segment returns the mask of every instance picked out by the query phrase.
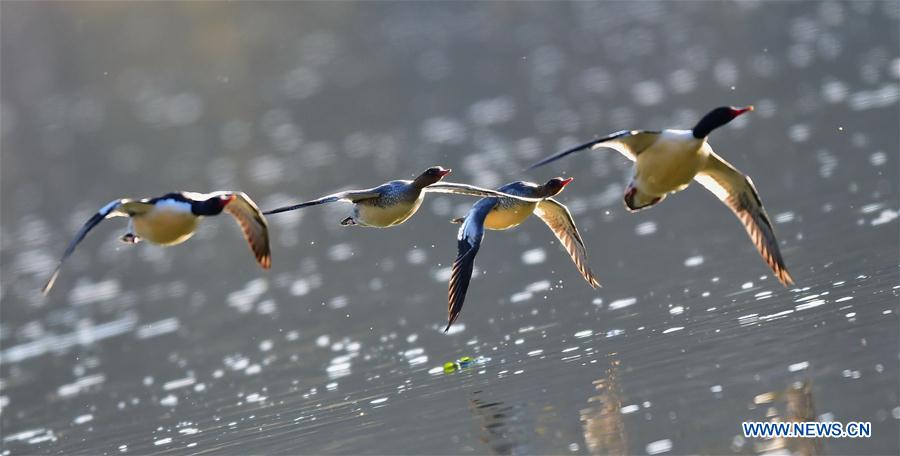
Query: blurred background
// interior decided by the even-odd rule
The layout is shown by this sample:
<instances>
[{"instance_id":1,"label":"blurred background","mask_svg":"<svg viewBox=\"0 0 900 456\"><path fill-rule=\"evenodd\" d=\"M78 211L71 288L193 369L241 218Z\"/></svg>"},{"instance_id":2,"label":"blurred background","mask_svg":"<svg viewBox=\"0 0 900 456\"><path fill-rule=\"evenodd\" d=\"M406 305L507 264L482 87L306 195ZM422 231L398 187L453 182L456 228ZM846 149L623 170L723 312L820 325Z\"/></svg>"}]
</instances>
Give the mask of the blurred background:
<instances>
[{"instance_id":1,"label":"blurred background","mask_svg":"<svg viewBox=\"0 0 900 456\"><path fill-rule=\"evenodd\" d=\"M897 454L898 449L898 172L900 104L900 4L895 1L743 2L268 2L0 2L0 313L0 426L3 454L159 452L278 453L766 453ZM520 179L541 182L558 174L576 179L558 198L571 208L604 288L588 288L549 230L536 218L511 231L487 233L460 322L445 336L447 278L456 250L454 217L463 216L474 199L430 195L416 217L389 230L340 227L350 206L337 204L270 216L274 268L264 273L254 262L235 223L226 217L206 219L195 238L175 248L118 243L127 223L113 218L94 230L69 260L49 297L38 291L78 227L108 201L122 197L153 197L172 191L244 190L265 209L346 189L413 177L432 164L454 168L448 180L492 187ZM772 218L796 288L779 286L730 211L696 184L649 211L628 215L620 199L632 165L615 151L590 151L524 174L529 164L558 150L619 129L689 128L713 106L750 104L757 110L714 132L710 140L717 152L753 179ZM742 438L741 420L872 421L872 439L765 441ZM474 366L446 375L439 366L464 356L479 357Z\"/></svg>"}]
</instances>

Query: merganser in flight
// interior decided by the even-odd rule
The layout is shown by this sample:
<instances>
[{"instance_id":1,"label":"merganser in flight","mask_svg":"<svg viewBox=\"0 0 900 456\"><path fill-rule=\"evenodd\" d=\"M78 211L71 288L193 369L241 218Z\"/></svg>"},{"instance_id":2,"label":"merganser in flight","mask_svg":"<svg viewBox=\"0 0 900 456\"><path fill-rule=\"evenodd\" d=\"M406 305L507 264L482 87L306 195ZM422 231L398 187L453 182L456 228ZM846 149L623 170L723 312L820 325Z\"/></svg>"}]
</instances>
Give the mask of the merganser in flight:
<instances>
[{"instance_id":1,"label":"merganser in flight","mask_svg":"<svg viewBox=\"0 0 900 456\"><path fill-rule=\"evenodd\" d=\"M714 194L731 209L742 223L757 249L782 284L786 286L794 283L784 263L772 225L754 185L749 177L743 174L715 153L707 141L707 137L713 130L726 124L738 116L753 110L752 106L742 108L720 107L709 112L690 130L645 131L641 130L621 131L586 143L556 154L533 165L529 169L535 168L554 161L572 153L587 149L612 148L635 162L634 175L625 192L624 201L628 210L632 212L658 204L670 193L681 191L694 179Z\"/></svg>"},{"instance_id":2,"label":"merganser in flight","mask_svg":"<svg viewBox=\"0 0 900 456\"><path fill-rule=\"evenodd\" d=\"M474 260L483 239L485 229L504 230L516 227L532 214L536 215L550 228L569 254L582 276L595 289L601 285L588 265L586 248L573 219L566 206L552 198L563 190L574 178L565 179L557 177L542 185L521 181L513 182L500 187L498 191L508 194L538 200L528 201L503 197L492 197L481 199L471 208L466 217L453 220L454 223L462 223L457 235L458 243L458 255L453 264L449 285L448 300L448 322L445 333L458 317L463 305L473 271Z\"/></svg>"},{"instance_id":3,"label":"merganser in flight","mask_svg":"<svg viewBox=\"0 0 900 456\"><path fill-rule=\"evenodd\" d=\"M344 226L356 225L367 227L386 228L401 224L414 215L421 205L426 192L454 193L480 197L495 196L516 197L499 192L465 184L445 182L437 183L452 170L436 166L427 169L414 180L394 180L370 189L344 191L299 204L279 208L263 212L267 215L294 210L316 205L341 201L354 203L352 215L339 222ZM520 198L524 201L538 201L537 199Z\"/></svg>"},{"instance_id":4,"label":"merganser in flight","mask_svg":"<svg viewBox=\"0 0 900 456\"><path fill-rule=\"evenodd\" d=\"M69 244L58 264L42 291L46 295L56 281L63 263L72 253L88 232L105 219L115 217L130 217L128 232L120 238L123 242L133 244L145 240L154 244L165 246L180 244L192 237L202 217L217 215L224 211L233 217L240 227L259 265L264 269L269 269L271 265L267 222L257 205L243 192L220 191L206 194L191 192L180 192L170 193L156 198L134 199L120 199L112 201L103 207L87 221Z\"/></svg>"}]
</instances>

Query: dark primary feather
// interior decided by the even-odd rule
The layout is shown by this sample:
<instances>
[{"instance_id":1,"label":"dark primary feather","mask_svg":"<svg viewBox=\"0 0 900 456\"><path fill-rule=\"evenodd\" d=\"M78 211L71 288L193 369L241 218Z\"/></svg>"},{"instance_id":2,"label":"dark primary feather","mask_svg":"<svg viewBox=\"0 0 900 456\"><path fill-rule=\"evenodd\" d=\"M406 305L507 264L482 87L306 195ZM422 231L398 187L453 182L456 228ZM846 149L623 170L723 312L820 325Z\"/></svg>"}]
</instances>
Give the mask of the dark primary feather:
<instances>
[{"instance_id":1,"label":"dark primary feather","mask_svg":"<svg viewBox=\"0 0 900 456\"><path fill-rule=\"evenodd\" d=\"M49 279L42 289L42 293L46 295L52 287L56 280L65 261L74 251L77 246L93 228L116 211L122 204L130 202L132 200L120 199L109 202L89 219L70 242Z\"/></svg>"},{"instance_id":2,"label":"dark primary feather","mask_svg":"<svg viewBox=\"0 0 900 456\"><path fill-rule=\"evenodd\" d=\"M450 327L457 319L463 306L473 271L475 259L484 235L484 222L489 212L500 202L495 198L489 198L478 201L469 212L458 232L458 254L452 266L448 292L448 323L444 331L448 331Z\"/></svg>"},{"instance_id":3,"label":"dark primary feather","mask_svg":"<svg viewBox=\"0 0 900 456\"><path fill-rule=\"evenodd\" d=\"M354 190L337 193L306 202L294 205L277 208L272 210L264 211L263 214L267 215L290 211L307 207L317 205L341 201L346 201L354 203L365 200L380 197L382 194L381 188L389 184L385 184L377 188L362 190Z\"/></svg>"},{"instance_id":4,"label":"dark primary feather","mask_svg":"<svg viewBox=\"0 0 900 456\"><path fill-rule=\"evenodd\" d=\"M286 206L262 212L264 215L268 215L273 214L290 211L307 207L317 205L329 203L334 202L341 200L339 194L327 196L314 200L294 205Z\"/></svg>"},{"instance_id":5,"label":"dark primary feather","mask_svg":"<svg viewBox=\"0 0 900 456\"><path fill-rule=\"evenodd\" d=\"M480 247L478 244L471 245L464 241L458 241L458 252L464 252L457 256L453 264L451 278L449 283L448 302L448 322L444 331L447 332L451 326L457 319L462 309L470 282L474 267L474 260Z\"/></svg>"},{"instance_id":6,"label":"dark primary feather","mask_svg":"<svg viewBox=\"0 0 900 456\"><path fill-rule=\"evenodd\" d=\"M571 148L553 155L530 166L525 170L530 170L550 163L573 153L592 148L598 144L632 134L631 131L624 130L616 132L604 137L592 140L583 144Z\"/></svg>"}]
</instances>

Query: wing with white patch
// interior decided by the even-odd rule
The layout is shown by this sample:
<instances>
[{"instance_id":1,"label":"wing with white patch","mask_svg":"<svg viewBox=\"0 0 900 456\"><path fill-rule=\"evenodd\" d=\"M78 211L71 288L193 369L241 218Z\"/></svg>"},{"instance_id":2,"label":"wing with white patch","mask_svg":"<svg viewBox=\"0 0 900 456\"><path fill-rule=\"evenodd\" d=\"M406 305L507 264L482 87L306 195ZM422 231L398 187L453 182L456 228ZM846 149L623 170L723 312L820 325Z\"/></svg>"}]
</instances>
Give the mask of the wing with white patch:
<instances>
[{"instance_id":1,"label":"wing with white patch","mask_svg":"<svg viewBox=\"0 0 900 456\"><path fill-rule=\"evenodd\" d=\"M311 206L341 201L356 203L368 199L377 198L382 195L373 189L366 190L358 190L341 192L329 195L313 200L295 205L287 206L263 212L264 216L303 208Z\"/></svg>"},{"instance_id":2,"label":"wing with white patch","mask_svg":"<svg viewBox=\"0 0 900 456\"><path fill-rule=\"evenodd\" d=\"M465 300L466 294L474 268L474 260L484 236L484 222L489 212L500 202L496 199L491 198L482 200L475 204L467 215L460 228L457 235L458 245L458 255L452 266L448 295L448 323L445 329L445 333L459 316Z\"/></svg>"},{"instance_id":3,"label":"wing with white patch","mask_svg":"<svg viewBox=\"0 0 900 456\"><path fill-rule=\"evenodd\" d=\"M620 153L630 160L635 161L640 154L658 141L662 132L656 131L633 130L625 134L596 144L591 148L594 150L604 147L612 148Z\"/></svg>"},{"instance_id":4,"label":"wing with white patch","mask_svg":"<svg viewBox=\"0 0 900 456\"><path fill-rule=\"evenodd\" d=\"M747 232L760 254L770 267L779 281L786 286L794 283L784 263L772 225L754 185L749 177L744 175L710 149L707 162L702 170L696 175L695 179L715 195L731 209L744 226Z\"/></svg>"},{"instance_id":5,"label":"wing with white patch","mask_svg":"<svg viewBox=\"0 0 900 456\"><path fill-rule=\"evenodd\" d=\"M264 269L269 269L271 265L271 256L267 221L256 204L244 192L226 192L234 198L226 204L223 210L234 218L241 228L244 236L258 263Z\"/></svg>"},{"instance_id":6,"label":"wing with white patch","mask_svg":"<svg viewBox=\"0 0 900 456\"><path fill-rule=\"evenodd\" d=\"M42 293L45 295L49 292L58 277L62 266L65 261L74 251L77 246L86 236L90 231L102 221L107 218L131 215L124 209L129 208L132 210L145 210L147 206L152 207L152 205L135 201L128 199L119 199L110 202L103 207L86 222L70 242L49 279L42 289Z\"/></svg>"},{"instance_id":7,"label":"wing with white patch","mask_svg":"<svg viewBox=\"0 0 900 456\"><path fill-rule=\"evenodd\" d=\"M156 202L160 200L170 199L174 201L189 202L191 201L200 202L207 200L217 195L231 193L229 192L220 192L204 193L188 191L180 191L174 192L149 200L150 202Z\"/></svg>"},{"instance_id":8,"label":"wing with white patch","mask_svg":"<svg viewBox=\"0 0 900 456\"><path fill-rule=\"evenodd\" d=\"M448 182L439 182L425 187L424 191L429 192L448 193L480 197L503 197L530 202L537 202L542 200L542 198L533 198L515 195L500 191L483 188L467 184Z\"/></svg>"},{"instance_id":9,"label":"wing with white patch","mask_svg":"<svg viewBox=\"0 0 900 456\"><path fill-rule=\"evenodd\" d=\"M553 155L530 166L528 170L536 168L552 162L564 157L570 154L584 150L593 150L606 147L614 149L631 160L634 161L639 154L657 141L661 132L654 131L632 130L624 130L579 145Z\"/></svg>"},{"instance_id":10,"label":"wing with white patch","mask_svg":"<svg viewBox=\"0 0 900 456\"><path fill-rule=\"evenodd\" d=\"M552 198L548 198L537 205L534 212L551 230L569 254L581 274L590 285L595 288L599 287L600 283L587 263L586 247L567 207Z\"/></svg>"}]
</instances>

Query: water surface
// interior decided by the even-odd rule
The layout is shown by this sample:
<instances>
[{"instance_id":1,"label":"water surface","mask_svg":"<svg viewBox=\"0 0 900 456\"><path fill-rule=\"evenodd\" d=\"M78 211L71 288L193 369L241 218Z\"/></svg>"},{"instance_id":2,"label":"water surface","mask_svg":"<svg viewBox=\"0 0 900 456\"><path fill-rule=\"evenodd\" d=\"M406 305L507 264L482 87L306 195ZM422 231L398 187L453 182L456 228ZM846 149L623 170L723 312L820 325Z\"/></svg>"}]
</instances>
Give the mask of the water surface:
<instances>
[{"instance_id":1,"label":"water surface","mask_svg":"<svg viewBox=\"0 0 900 456\"><path fill-rule=\"evenodd\" d=\"M667 453L745 454L783 451L841 454L897 454L898 400L898 122L900 118L898 2L820 2L398 3L2 3L2 148L0 224L0 424L3 454L240 453ZM75 251L50 297L38 292L69 238L94 211L113 198L155 196L173 190L242 189L266 207L413 175L433 164L454 168L452 179L491 187L519 179L541 181L558 174L577 178L559 197L575 215L604 288L591 290L537 218L511 231L487 233L465 309L450 334L444 334L447 278L456 247L453 217L463 216L472 199L432 196L409 223L387 230L341 228L349 208L338 205L271 217L274 269L260 272L231 220L208 218L195 238L176 248L119 244L125 221L107 220ZM620 201L631 165L614 152L584 153L527 174L520 171L538 158L589 138L624 128L690 127L707 109L724 104L755 104L756 111L715 132L710 141L720 154L754 179L773 221L796 287L778 285L731 213L697 185L646 211L628 215ZM769 442L742 438L740 421L771 419L872 421L872 439ZM463 356L480 357L477 364L447 375L440 367Z\"/></svg>"}]
</instances>

